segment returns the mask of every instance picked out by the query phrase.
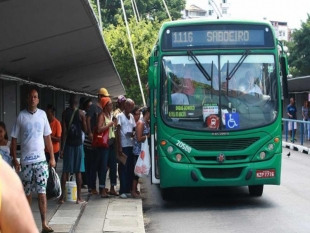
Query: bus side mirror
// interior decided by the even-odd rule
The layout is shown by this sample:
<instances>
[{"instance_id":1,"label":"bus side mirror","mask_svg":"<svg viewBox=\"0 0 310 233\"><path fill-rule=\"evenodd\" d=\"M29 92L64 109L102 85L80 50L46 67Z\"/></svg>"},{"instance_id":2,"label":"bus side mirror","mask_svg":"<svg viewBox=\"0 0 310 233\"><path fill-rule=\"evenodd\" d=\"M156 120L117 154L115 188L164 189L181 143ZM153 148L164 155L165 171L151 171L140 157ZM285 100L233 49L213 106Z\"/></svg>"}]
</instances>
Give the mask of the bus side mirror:
<instances>
[{"instance_id":1,"label":"bus side mirror","mask_svg":"<svg viewBox=\"0 0 310 233\"><path fill-rule=\"evenodd\" d=\"M288 70L287 60L286 56L283 56L283 54L280 58L281 71L282 75L282 80L283 94L284 98L288 98L288 80L287 82Z\"/></svg>"}]
</instances>

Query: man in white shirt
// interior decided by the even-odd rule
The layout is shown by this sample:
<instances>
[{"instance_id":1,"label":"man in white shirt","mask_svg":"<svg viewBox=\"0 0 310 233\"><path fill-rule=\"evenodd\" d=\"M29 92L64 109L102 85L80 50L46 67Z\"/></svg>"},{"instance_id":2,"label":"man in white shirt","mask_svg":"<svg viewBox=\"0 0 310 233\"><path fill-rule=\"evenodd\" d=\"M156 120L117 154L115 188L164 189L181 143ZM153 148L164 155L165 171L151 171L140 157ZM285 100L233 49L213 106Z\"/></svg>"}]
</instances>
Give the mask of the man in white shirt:
<instances>
[{"instance_id":1,"label":"man in white shirt","mask_svg":"<svg viewBox=\"0 0 310 233\"><path fill-rule=\"evenodd\" d=\"M176 105L189 105L189 101L187 95L183 93L183 84L181 83L179 84L175 84L173 88L174 93L171 94L171 104Z\"/></svg>"},{"instance_id":2,"label":"man in white shirt","mask_svg":"<svg viewBox=\"0 0 310 233\"><path fill-rule=\"evenodd\" d=\"M31 193L33 188L35 188L38 194L38 201L42 225L42 232L53 232L53 229L47 225L46 216L47 205L46 194L46 188L49 172L44 149L46 147L50 155L49 165L55 167L56 164L54 156L51 138L51 130L45 111L37 108L38 102L39 104L38 91L33 87L29 89L27 100L28 105L26 109L21 111L18 116L12 131L11 136L12 137L11 148L13 160L13 164L17 172L22 171L20 176L23 184L27 199L30 205L32 198ZM17 138L20 136L21 142L21 158L19 163L16 157Z\"/></svg>"},{"instance_id":3,"label":"man in white shirt","mask_svg":"<svg viewBox=\"0 0 310 233\"><path fill-rule=\"evenodd\" d=\"M118 143L118 153L120 154L124 153L127 157L126 164L119 163L119 169L120 189L119 193L121 198L127 198L127 196L130 192L134 176L134 169L135 163L134 165L133 144L133 131L136 125L134 118L131 112L134 107L134 101L128 98L125 103L125 108L123 112L117 115L117 121L118 125L117 129Z\"/></svg>"}]
</instances>

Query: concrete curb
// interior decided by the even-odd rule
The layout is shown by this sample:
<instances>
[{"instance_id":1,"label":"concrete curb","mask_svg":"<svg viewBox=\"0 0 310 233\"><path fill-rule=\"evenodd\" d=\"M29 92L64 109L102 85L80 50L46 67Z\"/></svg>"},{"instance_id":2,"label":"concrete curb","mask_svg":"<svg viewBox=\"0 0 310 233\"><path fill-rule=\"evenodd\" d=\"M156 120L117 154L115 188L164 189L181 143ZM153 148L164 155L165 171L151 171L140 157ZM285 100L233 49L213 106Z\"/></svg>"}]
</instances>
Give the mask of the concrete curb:
<instances>
[{"instance_id":1,"label":"concrete curb","mask_svg":"<svg viewBox=\"0 0 310 233\"><path fill-rule=\"evenodd\" d=\"M282 147L283 147L293 150L301 152L301 153L310 154L310 148L306 147L307 146L297 145L293 143L291 143L284 141L282 141Z\"/></svg>"}]
</instances>

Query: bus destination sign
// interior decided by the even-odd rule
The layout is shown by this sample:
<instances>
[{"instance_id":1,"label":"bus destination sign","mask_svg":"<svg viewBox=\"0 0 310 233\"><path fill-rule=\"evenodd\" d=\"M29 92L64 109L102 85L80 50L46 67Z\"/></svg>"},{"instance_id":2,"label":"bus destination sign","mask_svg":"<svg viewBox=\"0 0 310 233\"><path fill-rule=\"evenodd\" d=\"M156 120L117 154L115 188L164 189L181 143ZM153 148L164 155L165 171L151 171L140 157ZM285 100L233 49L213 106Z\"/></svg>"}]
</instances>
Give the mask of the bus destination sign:
<instances>
[{"instance_id":1,"label":"bus destination sign","mask_svg":"<svg viewBox=\"0 0 310 233\"><path fill-rule=\"evenodd\" d=\"M180 27L170 28L166 30L164 35L163 42L163 49L173 49L171 50L179 49L202 48L235 48L268 47L272 47L274 46L272 34L271 30L265 26L263 27L261 26L257 28L253 27L249 28L233 27L230 24L229 27L222 28L216 27L193 27Z\"/></svg>"},{"instance_id":2,"label":"bus destination sign","mask_svg":"<svg viewBox=\"0 0 310 233\"><path fill-rule=\"evenodd\" d=\"M192 105L168 105L168 116L171 118L192 118L196 117L197 113L197 111L196 106ZM201 113L200 114L201 116Z\"/></svg>"}]
</instances>

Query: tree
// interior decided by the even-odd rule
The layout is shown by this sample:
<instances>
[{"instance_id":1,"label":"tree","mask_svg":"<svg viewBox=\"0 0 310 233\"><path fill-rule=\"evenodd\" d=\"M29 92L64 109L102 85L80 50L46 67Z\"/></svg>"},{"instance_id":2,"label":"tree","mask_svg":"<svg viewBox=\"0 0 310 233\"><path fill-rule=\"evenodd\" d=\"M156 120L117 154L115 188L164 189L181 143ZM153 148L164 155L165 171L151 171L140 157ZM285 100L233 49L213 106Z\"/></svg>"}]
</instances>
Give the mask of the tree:
<instances>
[{"instance_id":1,"label":"tree","mask_svg":"<svg viewBox=\"0 0 310 233\"><path fill-rule=\"evenodd\" d=\"M126 96L133 99L138 105L142 105L142 99L132 55L125 25L120 19L117 26L112 25L104 31L104 37L115 64L126 90ZM147 82L148 62L149 55L153 46L155 43L157 38L157 34L161 25L158 20L151 21L147 20L142 20L137 23L134 18L131 18L129 25L131 31L131 35L134 48L140 76L145 95L146 93L145 86Z\"/></svg>"},{"instance_id":2,"label":"tree","mask_svg":"<svg viewBox=\"0 0 310 233\"><path fill-rule=\"evenodd\" d=\"M167 14L165 8L163 4L163 0L135 0L139 15L140 15L141 19L156 19L157 17L158 21L162 21L168 19L168 15ZM112 23L115 27L118 23L118 18L122 17L121 0L100 0L101 11L102 15L102 22L105 28ZM170 1L165 0L171 16L173 20L179 19L181 16L181 12L185 7L185 0L168 0ZM132 2L134 0L124 0L124 6L126 10L127 17L130 18L135 15L133 9ZM91 0L91 4L97 14L97 5L96 0Z\"/></svg>"},{"instance_id":3,"label":"tree","mask_svg":"<svg viewBox=\"0 0 310 233\"><path fill-rule=\"evenodd\" d=\"M142 104L142 98L130 47L125 25L124 23L120 0L99 0L100 2L101 12L105 41L107 45L125 88L126 92L126 96L135 100L137 104ZM168 16L165 10L162 0L123 0L127 17L130 22L130 28L133 46L134 48L140 76L143 88L144 88L147 82L148 62L149 55L153 46L154 46L160 26L163 21L168 19ZM183 10L185 6L185 0L165 0L172 19L177 19L181 17L181 10ZM136 3L141 21L137 22L134 13L132 4L135 1ZM91 0L91 5L97 15L98 13L97 4L97 0Z\"/></svg>"},{"instance_id":4,"label":"tree","mask_svg":"<svg viewBox=\"0 0 310 233\"><path fill-rule=\"evenodd\" d=\"M301 76L310 75L310 16L308 13L308 17L307 21L302 23L301 28L301 29L294 31L292 35L293 41L290 43L288 43L288 46L290 54L288 60L290 67L290 71L293 76Z\"/></svg>"}]
</instances>

